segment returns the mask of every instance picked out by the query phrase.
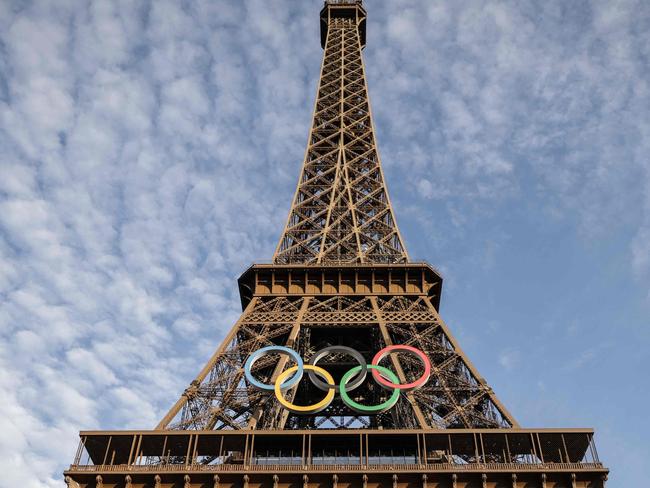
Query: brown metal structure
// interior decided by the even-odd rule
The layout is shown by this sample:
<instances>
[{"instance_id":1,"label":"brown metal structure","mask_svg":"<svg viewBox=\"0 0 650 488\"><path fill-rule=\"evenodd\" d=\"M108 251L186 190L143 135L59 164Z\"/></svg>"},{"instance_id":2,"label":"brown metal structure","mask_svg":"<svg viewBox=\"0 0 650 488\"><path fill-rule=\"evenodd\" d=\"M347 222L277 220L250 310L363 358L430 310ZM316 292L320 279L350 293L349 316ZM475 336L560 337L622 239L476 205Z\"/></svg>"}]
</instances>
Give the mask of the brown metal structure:
<instances>
[{"instance_id":1,"label":"brown metal structure","mask_svg":"<svg viewBox=\"0 0 650 488\"><path fill-rule=\"evenodd\" d=\"M591 429L522 429L465 355L438 313L443 279L429 264L410 261L391 208L375 140L362 56L365 40L366 13L360 1L327 0L321 14L321 39L324 55L309 141L292 207L271 265L253 265L238 279L243 313L214 355L153 431L82 432L78 454L65 476L69 487L203 487L252 488L289 486L350 487L495 488L499 487L596 488L604 487L608 472L598 460ZM415 346L426 354L432 366L430 378L422 388L403 394L394 408L379 414L361 414L337 399L317 414L300 415L283 408L271 392L257 389L245 379L244 364L252 352L269 345L291 347L307 360L325 346L351 346L369 360L378 349L394 344ZM288 357L271 354L254 363L254 376L269 385L291 364ZM403 384L421 375L422 363L408 355L392 355L387 363ZM303 380L284 395L298 406L324 395L313 385ZM354 393L366 403L381 403L389 393L368 383ZM332 354L319 363L339 377L351 365L342 354Z\"/></svg>"},{"instance_id":2,"label":"brown metal structure","mask_svg":"<svg viewBox=\"0 0 650 488\"><path fill-rule=\"evenodd\" d=\"M306 153L298 185L285 229L274 257L275 264L402 263L408 262L408 256L396 224L385 184L375 139L361 50L365 44L365 13L360 6L339 5L324 9L321 17L324 54L318 91Z\"/></svg>"}]
</instances>

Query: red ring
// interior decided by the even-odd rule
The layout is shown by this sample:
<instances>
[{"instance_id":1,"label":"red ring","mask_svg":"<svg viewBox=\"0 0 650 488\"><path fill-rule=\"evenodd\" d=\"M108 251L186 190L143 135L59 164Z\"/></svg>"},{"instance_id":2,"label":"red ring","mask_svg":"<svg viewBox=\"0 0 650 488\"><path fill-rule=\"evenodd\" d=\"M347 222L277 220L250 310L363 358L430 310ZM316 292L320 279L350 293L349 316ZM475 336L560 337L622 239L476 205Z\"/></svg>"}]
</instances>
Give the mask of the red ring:
<instances>
[{"instance_id":1,"label":"red ring","mask_svg":"<svg viewBox=\"0 0 650 488\"><path fill-rule=\"evenodd\" d=\"M425 371L419 379L407 384L395 384L384 378L377 369L372 369L373 378L381 385L386 388L390 388L402 390L410 390L418 388L425 384L429 380L431 369L431 364L428 358L424 352L414 347L406 345L391 345L377 352L372 361L371 364L378 367L379 363L385 356L394 351L407 351L416 355L423 363Z\"/></svg>"}]
</instances>

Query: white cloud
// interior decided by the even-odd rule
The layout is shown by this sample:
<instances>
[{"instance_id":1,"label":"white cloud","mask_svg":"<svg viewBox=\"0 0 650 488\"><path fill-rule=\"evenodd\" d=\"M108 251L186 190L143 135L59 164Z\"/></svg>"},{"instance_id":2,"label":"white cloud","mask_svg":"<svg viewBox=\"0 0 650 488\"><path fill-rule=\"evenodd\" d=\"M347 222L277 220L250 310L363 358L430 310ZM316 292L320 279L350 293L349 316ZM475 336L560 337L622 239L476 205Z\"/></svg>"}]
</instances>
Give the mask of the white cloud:
<instances>
[{"instance_id":1,"label":"white cloud","mask_svg":"<svg viewBox=\"0 0 650 488\"><path fill-rule=\"evenodd\" d=\"M512 370L516 368L520 360L520 352L517 350L512 348L501 351L498 356L498 363L504 368L508 370Z\"/></svg>"}]
</instances>

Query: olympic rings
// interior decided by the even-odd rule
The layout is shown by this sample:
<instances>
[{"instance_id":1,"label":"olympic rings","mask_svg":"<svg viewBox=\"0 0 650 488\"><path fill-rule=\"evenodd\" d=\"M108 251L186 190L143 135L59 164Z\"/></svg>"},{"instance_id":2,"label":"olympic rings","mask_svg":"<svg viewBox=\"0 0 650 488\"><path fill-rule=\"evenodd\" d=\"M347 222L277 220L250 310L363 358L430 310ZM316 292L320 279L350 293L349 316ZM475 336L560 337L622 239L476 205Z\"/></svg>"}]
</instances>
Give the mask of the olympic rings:
<instances>
[{"instance_id":1,"label":"olympic rings","mask_svg":"<svg viewBox=\"0 0 650 488\"><path fill-rule=\"evenodd\" d=\"M349 347L343 346L331 346L322 349L312 356L308 364L315 366L318 361L330 353L343 353L351 356L360 364L359 373L349 386L349 390L353 390L363 383L367 374L367 362L361 353ZM308 374L312 383L318 388L324 391L330 390L331 386L318 379L313 371L309 370ZM340 385L335 385L336 392L340 391Z\"/></svg>"},{"instance_id":2,"label":"olympic rings","mask_svg":"<svg viewBox=\"0 0 650 488\"><path fill-rule=\"evenodd\" d=\"M408 345L392 345L378 351L370 364L377 366L380 361L387 355L393 351L407 351L417 356L423 364L424 368L423 374L416 380L410 383L404 384L398 384L399 380L394 380L391 382L382 377L379 370L373 369L373 377L382 387L389 389L391 388L400 390L409 391L420 387L428 381L431 370L431 365L427 356L420 350Z\"/></svg>"},{"instance_id":3,"label":"olympic rings","mask_svg":"<svg viewBox=\"0 0 650 488\"><path fill-rule=\"evenodd\" d=\"M367 406L360 404L351 399L346 388L346 385L352 375L361 370L362 366L357 366L350 369L342 378L340 384L340 390L341 398L345 404L358 413L381 413L393 407L398 401L400 394L400 389L394 389L390 398L384 402L377 405ZM398 382L399 380L397 376L389 369L381 366L373 365L369 365L368 368L373 370L373 377L376 370L378 374L382 373L389 377L394 382Z\"/></svg>"},{"instance_id":4,"label":"olympic rings","mask_svg":"<svg viewBox=\"0 0 650 488\"><path fill-rule=\"evenodd\" d=\"M304 366L303 361L296 351L284 346L268 346L260 349L251 354L245 363L244 370L246 378L251 384L260 389L270 391L274 391L274 385L270 385L262 383L254 378L251 372L254 363L264 355L271 352L275 352L288 355L297 363L296 374L285 383L281 385L281 389L287 389L296 385L302 378Z\"/></svg>"},{"instance_id":5,"label":"olympic rings","mask_svg":"<svg viewBox=\"0 0 650 488\"><path fill-rule=\"evenodd\" d=\"M322 411L330 405L335 395L335 389L334 391L335 382L331 374L322 368L309 364L303 366L306 371L313 372L321 376L327 381L328 392L324 399L317 403L307 406L300 406L292 404L285 399L281 390L282 383L287 376L293 372L298 370L298 366L294 366L288 369L279 375L275 383L275 393L276 397L281 404L290 411L294 413L316 413Z\"/></svg>"},{"instance_id":6,"label":"olympic rings","mask_svg":"<svg viewBox=\"0 0 650 488\"><path fill-rule=\"evenodd\" d=\"M273 391L279 403L289 411L298 414L312 414L320 412L330 406L337 392L339 392L343 403L353 411L364 414L377 414L386 411L396 405L402 391L408 391L419 388L428 381L431 371L431 364L426 354L415 347L404 345L392 345L384 348L375 354L371 364L367 364L363 355L354 349L344 346L329 346L314 353L306 365L296 351L284 346L272 345L260 349L251 354L245 363L244 368L245 377L249 383L259 389ZM425 370L419 378L409 383L401 384L398 376L388 368L379 365L379 362L391 353L401 351L415 355L423 364ZM296 364L279 374L273 385L265 384L254 378L251 371L254 364L263 356L272 352L290 356ZM368 369L372 369L372 378L383 388L393 390L391 396L382 403L375 405L362 405L351 398L350 392L362 385L367 376ZM327 392L323 399L313 404L303 406L294 404L285 398L283 391L296 386L302 378L305 370L313 384L319 389ZM316 364L330 353L340 353L352 356L359 365L353 367L344 373L338 385L330 373Z\"/></svg>"}]
</instances>

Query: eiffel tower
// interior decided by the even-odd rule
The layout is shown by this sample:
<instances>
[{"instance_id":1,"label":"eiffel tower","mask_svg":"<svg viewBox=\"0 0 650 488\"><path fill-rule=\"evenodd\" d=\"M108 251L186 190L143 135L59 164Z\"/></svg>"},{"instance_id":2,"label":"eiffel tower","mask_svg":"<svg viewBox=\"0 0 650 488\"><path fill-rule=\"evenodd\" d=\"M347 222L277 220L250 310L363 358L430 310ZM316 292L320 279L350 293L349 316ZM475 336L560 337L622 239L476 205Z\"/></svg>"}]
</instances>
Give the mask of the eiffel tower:
<instances>
[{"instance_id":1,"label":"eiffel tower","mask_svg":"<svg viewBox=\"0 0 650 488\"><path fill-rule=\"evenodd\" d=\"M467 357L438 313L443 279L431 265L410 260L392 210L375 141L362 52L366 42L366 13L360 0L327 0L320 14L320 33L324 55L308 144L292 206L271 264L252 265L238 280L243 313L212 357L153 431L81 431L79 448L72 465L64 474L68 487L155 488L263 488L411 487L432 488L596 488L605 487L608 471L599 460L591 429L522 429Z\"/></svg>"}]
</instances>

